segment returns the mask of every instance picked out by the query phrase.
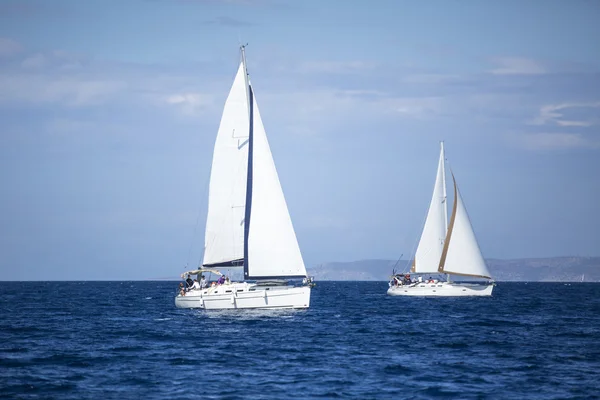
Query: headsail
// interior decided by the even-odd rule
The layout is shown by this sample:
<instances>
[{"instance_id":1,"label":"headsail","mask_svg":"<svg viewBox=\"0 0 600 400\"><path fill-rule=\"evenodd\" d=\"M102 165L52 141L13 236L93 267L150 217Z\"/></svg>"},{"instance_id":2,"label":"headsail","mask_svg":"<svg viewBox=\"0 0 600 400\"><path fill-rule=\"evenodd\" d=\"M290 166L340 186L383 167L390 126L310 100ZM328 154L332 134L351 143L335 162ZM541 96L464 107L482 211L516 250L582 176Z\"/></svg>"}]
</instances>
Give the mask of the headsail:
<instances>
[{"instance_id":1,"label":"headsail","mask_svg":"<svg viewBox=\"0 0 600 400\"><path fill-rule=\"evenodd\" d=\"M209 190L208 211L205 234L205 247L203 265L208 266L214 266L241 265L244 257L244 218L248 156L248 140L249 124L245 69L241 62L225 105L214 148Z\"/></svg>"},{"instance_id":2,"label":"headsail","mask_svg":"<svg viewBox=\"0 0 600 400\"><path fill-rule=\"evenodd\" d=\"M443 142L442 141L435 184L426 220L420 240L417 249L411 271L418 273L430 273L438 271L439 261L442 254L446 232L447 217L446 202L445 177L445 166Z\"/></svg>"},{"instance_id":3,"label":"headsail","mask_svg":"<svg viewBox=\"0 0 600 400\"><path fill-rule=\"evenodd\" d=\"M467 212L455 179L452 174L454 185L454 196L455 200L453 210L442 257L439 266L439 272L466 276L479 277L491 279L491 275L485 263L478 244Z\"/></svg>"},{"instance_id":4,"label":"headsail","mask_svg":"<svg viewBox=\"0 0 600 400\"><path fill-rule=\"evenodd\" d=\"M260 114L255 96L250 85L250 97L253 101L252 114L253 123L252 136L252 148L251 206L249 222L248 238L247 267L245 271L246 279L273 277L301 277L306 276L306 271L276 169Z\"/></svg>"}]
</instances>

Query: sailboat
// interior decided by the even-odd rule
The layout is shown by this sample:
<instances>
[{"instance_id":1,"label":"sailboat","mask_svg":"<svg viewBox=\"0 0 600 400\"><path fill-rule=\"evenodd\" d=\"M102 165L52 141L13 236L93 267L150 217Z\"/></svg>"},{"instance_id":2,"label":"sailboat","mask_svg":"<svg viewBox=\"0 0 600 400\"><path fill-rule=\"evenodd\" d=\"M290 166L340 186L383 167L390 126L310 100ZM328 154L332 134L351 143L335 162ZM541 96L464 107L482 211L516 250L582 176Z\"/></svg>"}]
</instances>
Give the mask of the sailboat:
<instances>
[{"instance_id":1,"label":"sailboat","mask_svg":"<svg viewBox=\"0 0 600 400\"><path fill-rule=\"evenodd\" d=\"M182 287L174 300L178 308L221 309L286 308L297 309L308 308L313 283L306 270L272 156L254 92L246 67L245 46L241 46L241 62L225 104L214 148L210 178L204 252L201 268L182 273L182 278L196 275L199 281L204 274L222 275L220 268L243 268L243 280L236 282L226 279L201 288L190 289Z\"/></svg>"},{"instance_id":2,"label":"sailboat","mask_svg":"<svg viewBox=\"0 0 600 400\"><path fill-rule=\"evenodd\" d=\"M408 274L395 274L390 281L387 293L391 295L412 296L490 296L495 285L482 255L453 173L452 178L454 186L454 203L450 220L448 225L444 143L442 141L435 184L426 220L410 271L413 273L413 278ZM457 283L450 280L451 275L466 277L488 279L486 283ZM445 275L445 280L432 279L431 276ZM414 278L414 274L419 274L418 280Z\"/></svg>"}]
</instances>

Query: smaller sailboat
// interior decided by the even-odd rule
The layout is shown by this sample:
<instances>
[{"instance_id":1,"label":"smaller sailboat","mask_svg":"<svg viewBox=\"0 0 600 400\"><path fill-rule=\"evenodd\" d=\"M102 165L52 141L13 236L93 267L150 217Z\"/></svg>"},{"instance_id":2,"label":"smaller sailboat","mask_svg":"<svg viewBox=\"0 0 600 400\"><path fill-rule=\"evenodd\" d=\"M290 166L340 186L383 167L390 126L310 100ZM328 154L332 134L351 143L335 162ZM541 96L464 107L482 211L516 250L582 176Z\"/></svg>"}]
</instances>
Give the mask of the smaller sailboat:
<instances>
[{"instance_id":1,"label":"smaller sailboat","mask_svg":"<svg viewBox=\"0 0 600 400\"><path fill-rule=\"evenodd\" d=\"M452 173L454 188L454 203L449 224L447 222L447 202L444 146L442 141L436 179L432 198L425 223L415 255L411 269L413 277L408 274L394 274L389 283L388 295L399 296L490 296L495 285L480 250L455 178ZM450 275L487 279L485 283L457 283L450 280ZM432 278L445 274L445 280Z\"/></svg>"}]
</instances>

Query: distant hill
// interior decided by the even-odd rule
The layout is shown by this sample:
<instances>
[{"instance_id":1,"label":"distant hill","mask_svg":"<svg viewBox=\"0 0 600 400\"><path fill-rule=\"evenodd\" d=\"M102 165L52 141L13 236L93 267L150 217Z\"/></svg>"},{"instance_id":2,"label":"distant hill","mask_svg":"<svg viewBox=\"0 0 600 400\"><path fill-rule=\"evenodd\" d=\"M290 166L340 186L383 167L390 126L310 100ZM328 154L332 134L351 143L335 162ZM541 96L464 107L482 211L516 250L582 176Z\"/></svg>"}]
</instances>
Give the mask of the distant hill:
<instances>
[{"instance_id":1,"label":"distant hill","mask_svg":"<svg viewBox=\"0 0 600 400\"><path fill-rule=\"evenodd\" d=\"M555 257L553 258L538 258L505 260L493 259L486 260L492 274L496 281L517 281L578 282L584 277L584 282L600 282L600 257ZM388 279L396 262L395 260L362 260L350 262L334 262L326 263L308 269L309 274L314 275L316 280L357 280L380 281ZM406 271L410 264L408 260L399 260L396 270L400 272Z\"/></svg>"}]
</instances>

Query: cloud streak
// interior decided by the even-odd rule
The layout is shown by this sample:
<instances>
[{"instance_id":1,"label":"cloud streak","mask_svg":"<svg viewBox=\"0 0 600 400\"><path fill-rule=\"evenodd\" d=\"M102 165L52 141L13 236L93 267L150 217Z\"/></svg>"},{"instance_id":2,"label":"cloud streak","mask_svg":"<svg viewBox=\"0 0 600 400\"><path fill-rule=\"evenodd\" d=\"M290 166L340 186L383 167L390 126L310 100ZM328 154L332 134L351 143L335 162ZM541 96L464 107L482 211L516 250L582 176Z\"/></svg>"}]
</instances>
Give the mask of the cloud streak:
<instances>
[{"instance_id":1,"label":"cloud streak","mask_svg":"<svg viewBox=\"0 0 600 400\"><path fill-rule=\"evenodd\" d=\"M490 72L495 75L534 75L543 74L547 72L538 62L530 58L516 57L502 57L492 60L499 66L496 68L491 70Z\"/></svg>"},{"instance_id":2,"label":"cloud streak","mask_svg":"<svg viewBox=\"0 0 600 400\"><path fill-rule=\"evenodd\" d=\"M362 61L310 61L301 63L297 68L297 71L301 73L314 74L324 73L327 74L348 74L372 70L378 65L374 62Z\"/></svg>"},{"instance_id":3,"label":"cloud streak","mask_svg":"<svg viewBox=\"0 0 600 400\"><path fill-rule=\"evenodd\" d=\"M600 110L600 102L592 102L590 103L566 103L551 105L545 105L540 108L539 115L530 122L533 125L553 125L563 127L589 127L598 124L598 114ZM587 116L577 120L573 119L566 119L565 114L571 110L576 110L574 109L586 110L588 111Z\"/></svg>"}]
</instances>

